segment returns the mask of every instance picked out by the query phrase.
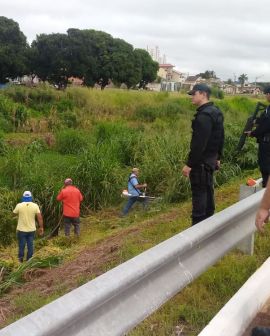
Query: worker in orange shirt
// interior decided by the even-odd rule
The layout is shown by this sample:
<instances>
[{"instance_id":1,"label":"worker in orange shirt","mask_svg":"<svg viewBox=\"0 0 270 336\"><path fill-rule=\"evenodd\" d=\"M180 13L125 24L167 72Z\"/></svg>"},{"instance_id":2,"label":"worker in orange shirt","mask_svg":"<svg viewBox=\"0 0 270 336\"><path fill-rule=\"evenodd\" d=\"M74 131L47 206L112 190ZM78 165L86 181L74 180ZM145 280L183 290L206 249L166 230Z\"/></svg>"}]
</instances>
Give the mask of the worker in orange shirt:
<instances>
[{"instance_id":1,"label":"worker in orange shirt","mask_svg":"<svg viewBox=\"0 0 270 336\"><path fill-rule=\"evenodd\" d=\"M80 231L80 204L83 199L83 197L79 189L73 185L73 182L71 178L67 178L64 182L64 187L57 196L57 200L63 203L63 214L65 231L65 235L70 237L70 230L72 224L74 227L74 234L79 237Z\"/></svg>"}]
</instances>

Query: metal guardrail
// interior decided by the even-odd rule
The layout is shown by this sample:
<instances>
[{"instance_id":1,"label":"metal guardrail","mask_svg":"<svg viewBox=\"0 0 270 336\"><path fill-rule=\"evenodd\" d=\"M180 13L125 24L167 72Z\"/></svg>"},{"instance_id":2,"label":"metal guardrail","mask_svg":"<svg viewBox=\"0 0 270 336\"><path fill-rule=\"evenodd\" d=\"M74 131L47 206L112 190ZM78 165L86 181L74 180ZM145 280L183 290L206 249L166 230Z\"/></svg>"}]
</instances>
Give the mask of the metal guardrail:
<instances>
[{"instance_id":1,"label":"metal guardrail","mask_svg":"<svg viewBox=\"0 0 270 336\"><path fill-rule=\"evenodd\" d=\"M255 216L263 191L261 191L220 212L198 224L186 230L150 249L58 299L5 328L0 331L0 336L104 336L123 335L134 327L191 282L244 239L252 234L255 230L254 222Z\"/></svg>"}]
</instances>

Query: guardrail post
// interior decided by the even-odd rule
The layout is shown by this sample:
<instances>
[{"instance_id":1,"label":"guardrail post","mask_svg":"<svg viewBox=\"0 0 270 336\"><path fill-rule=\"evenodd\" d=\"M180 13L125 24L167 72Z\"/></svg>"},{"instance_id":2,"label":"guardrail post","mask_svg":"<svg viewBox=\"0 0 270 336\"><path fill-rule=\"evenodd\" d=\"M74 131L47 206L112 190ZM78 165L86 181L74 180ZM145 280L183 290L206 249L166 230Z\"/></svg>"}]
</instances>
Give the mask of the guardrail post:
<instances>
[{"instance_id":1,"label":"guardrail post","mask_svg":"<svg viewBox=\"0 0 270 336\"><path fill-rule=\"evenodd\" d=\"M240 200L244 199L248 197L262 189L261 183L262 179L258 179L255 185L251 186L246 185L242 185L240 186L239 199ZM241 241L238 245L237 248L244 253L249 255L253 255L254 251L254 232L252 235L248 236Z\"/></svg>"}]
</instances>

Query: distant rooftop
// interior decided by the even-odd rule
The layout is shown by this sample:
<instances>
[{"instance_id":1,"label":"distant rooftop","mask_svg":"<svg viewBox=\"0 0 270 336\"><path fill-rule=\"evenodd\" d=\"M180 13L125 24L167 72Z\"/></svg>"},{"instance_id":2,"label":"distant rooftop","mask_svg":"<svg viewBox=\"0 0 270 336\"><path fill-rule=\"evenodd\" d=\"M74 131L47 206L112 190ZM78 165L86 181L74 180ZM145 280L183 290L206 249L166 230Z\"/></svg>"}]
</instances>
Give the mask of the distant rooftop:
<instances>
[{"instance_id":1,"label":"distant rooftop","mask_svg":"<svg viewBox=\"0 0 270 336\"><path fill-rule=\"evenodd\" d=\"M159 64L159 67L162 68L174 67L174 65L170 64Z\"/></svg>"}]
</instances>

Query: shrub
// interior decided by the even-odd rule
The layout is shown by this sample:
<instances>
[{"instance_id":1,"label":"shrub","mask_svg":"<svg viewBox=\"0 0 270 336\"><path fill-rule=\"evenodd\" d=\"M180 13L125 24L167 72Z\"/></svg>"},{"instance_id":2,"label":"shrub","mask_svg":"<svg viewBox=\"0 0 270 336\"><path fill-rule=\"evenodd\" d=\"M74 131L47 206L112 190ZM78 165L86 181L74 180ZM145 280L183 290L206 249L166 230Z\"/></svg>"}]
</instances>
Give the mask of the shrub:
<instances>
[{"instance_id":1,"label":"shrub","mask_svg":"<svg viewBox=\"0 0 270 336\"><path fill-rule=\"evenodd\" d=\"M13 125L13 111L15 108L15 104L8 98L1 95L0 96L0 126L2 130L7 132L12 131Z\"/></svg>"},{"instance_id":2,"label":"shrub","mask_svg":"<svg viewBox=\"0 0 270 336\"><path fill-rule=\"evenodd\" d=\"M159 109L155 107L151 106L141 106L137 108L135 112L135 117L136 119L148 122L152 122L155 121L156 118L159 117L160 113Z\"/></svg>"},{"instance_id":3,"label":"shrub","mask_svg":"<svg viewBox=\"0 0 270 336\"><path fill-rule=\"evenodd\" d=\"M119 200L121 182L123 181L123 175L121 175L119 164L116 159L112 154L110 147L106 144L101 144L103 145L94 146L80 156L76 167L74 171L74 176L76 176L77 183L85 198L84 202L93 208L96 209L112 204Z\"/></svg>"},{"instance_id":4,"label":"shrub","mask_svg":"<svg viewBox=\"0 0 270 336\"><path fill-rule=\"evenodd\" d=\"M224 97L224 92L222 90L215 86L211 87L211 95L216 98L221 99L225 98Z\"/></svg>"},{"instance_id":5,"label":"shrub","mask_svg":"<svg viewBox=\"0 0 270 336\"><path fill-rule=\"evenodd\" d=\"M63 125L69 128L77 128L79 124L79 122L76 114L72 112L65 112L67 113L63 113L60 117Z\"/></svg>"},{"instance_id":6,"label":"shrub","mask_svg":"<svg viewBox=\"0 0 270 336\"><path fill-rule=\"evenodd\" d=\"M7 146L4 139L4 135L3 131L0 130L0 156L5 154L6 150L7 150Z\"/></svg>"},{"instance_id":7,"label":"shrub","mask_svg":"<svg viewBox=\"0 0 270 336\"><path fill-rule=\"evenodd\" d=\"M71 129L65 129L67 130L62 130L57 133L56 136L56 147L58 151L62 154L77 154L83 152L87 147L87 142L83 134L75 130Z\"/></svg>"},{"instance_id":8,"label":"shrub","mask_svg":"<svg viewBox=\"0 0 270 336\"><path fill-rule=\"evenodd\" d=\"M48 147L43 139L35 139L26 147L27 151L32 154L41 153Z\"/></svg>"},{"instance_id":9,"label":"shrub","mask_svg":"<svg viewBox=\"0 0 270 336\"><path fill-rule=\"evenodd\" d=\"M18 193L12 192L9 190L5 188L1 188L0 191L0 205L1 209L0 214L0 245L6 246L8 245L15 239L16 235L16 229L17 221L14 217L12 212L16 205L18 200Z\"/></svg>"},{"instance_id":10,"label":"shrub","mask_svg":"<svg viewBox=\"0 0 270 336\"><path fill-rule=\"evenodd\" d=\"M110 146L110 150L114 156L121 164L126 165L133 165L134 161L134 149L139 139L143 135L140 129L136 128L132 128L125 125L125 124L113 122L102 122L98 123L95 129L96 142L98 145L102 144L106 144Z\"/></svg>"},{"instance_id":11,"label":"shrub","mask_svg":"<svg viewBox=\"0 0 270 336\"><path fill-rule=\"evenodd\" d=\"M20 127L24 126L26 122L28 115L28 113L26 107L24 105L19 104L16 108L14 118L14 122L15 128L16 130Z\"/></svg>"},{"instance_id":12,"label":"shrub","mask_svg":"<svg viewBox=\"0 0 270 336\"><path fill-rule=\"evenodd\" d=\"M226 136L223 156L226 162L230 162L231 164L240 166L243 169L253 169L257 167L257 145L254 139L247 137L245 144L243 148L240 153L236 151L236 148L243 130L238 126L232 124L228 124L226 128Z\"/></svg>"},{"instance_id":13,"label":"shrub","mask_svg":"<svg viewBox=\"0 0 270 336\"><path fill-rule=\"evenodd\" d=\"M145 134L143 140L138 145L135 151L135 159L137 163L141 168L144 180L149 186L149 192L156 196L161 195L168 201L172 201L173 202L185 199L189 194L189 185L186 180L182 175L179 168L184 165L184 161L186 157L188 146L186 140L177 135L177 128L174 133L172 130L164 130L161 137L159 133Z\"/></svg>"},{"instance_id":14,"label":"shrub","mask_svg":"<svg viewBox=\"0 0 270 336\"><path fill-rule=\"evenodd\" d=\"M5 153L3 165L1 167L1 173L5 178L6 185L10 187L11 189L15 188L20 188L23 184L24 178L29 172L29 170L33 169L33 161L34 157L32 153L25 148L17 149L9 147Z\"/></svg>"}]
</instances>

